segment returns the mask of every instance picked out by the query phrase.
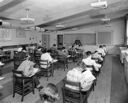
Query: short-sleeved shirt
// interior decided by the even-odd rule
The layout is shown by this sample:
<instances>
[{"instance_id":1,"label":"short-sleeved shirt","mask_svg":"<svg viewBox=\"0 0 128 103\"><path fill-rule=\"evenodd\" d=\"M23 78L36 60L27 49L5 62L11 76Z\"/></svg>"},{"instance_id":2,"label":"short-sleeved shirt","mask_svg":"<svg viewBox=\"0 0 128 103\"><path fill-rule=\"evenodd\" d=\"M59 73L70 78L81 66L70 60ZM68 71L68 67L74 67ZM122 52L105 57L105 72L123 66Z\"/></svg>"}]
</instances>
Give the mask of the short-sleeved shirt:
<instances>
[{"instance_id":1,"label":"short-sleeved shirt","mask_svg":"<svg viewBox=\"0 0 128 103\"><path fill-rule=\"evenodd\" d=\"M91 56L88 57L82 60L85 64L85 65L89 66L93 66L97 72L98 70L99 72L99 68L101 67L101 65L96 63L94 59L93 61L91 58Z\"/></svg>"},{"instance_id":2,"label":"short-sleeved shirt","mask_svg":"<svg viewBox=\"0 0 128 103\"><path fill-rule=\"evenodd\" d=\"M53 60L53 59L50 54L51 53L45 53L41 55L41 60L48 60L48 62L52 62ZM40 67L46 68L48 66L43 65Z\"/></svg>"},{"instance_id":3,"label":"short-sleeved shirt","mask_svg":"<svg viewBox=\"0 0 128 103\"><path fill-rule=\"evenodd\" d=\"M26 60L22 62L18 68L17 71L22 71L25 77L26 75L27 77L32 74L33 70L32 70L34 63L28 60ZM30 68L31 68L31 69L30 70Z\"/></svg>"}]
</instances>

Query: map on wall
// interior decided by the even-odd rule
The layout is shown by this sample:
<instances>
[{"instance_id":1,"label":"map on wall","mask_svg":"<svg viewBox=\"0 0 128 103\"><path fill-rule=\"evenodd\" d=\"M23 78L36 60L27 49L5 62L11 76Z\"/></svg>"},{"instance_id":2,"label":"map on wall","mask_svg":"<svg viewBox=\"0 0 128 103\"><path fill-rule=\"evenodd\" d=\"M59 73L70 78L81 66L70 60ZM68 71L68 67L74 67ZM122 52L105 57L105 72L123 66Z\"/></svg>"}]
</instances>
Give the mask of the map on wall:
<instances>
[{"instance_id":1,"label":"map on wall","mask_svg":"<svg viewBox=\"0 0 128 103\"><path fill-rule=\"evenodd\" d=\"M12 40L11 39L11 29L4 28L0 28L0 41Z\"/></svg>"},{"instance_id":2,"label":"map on wall","mask_svg":"<svg viewBox=\"0 0 128 103\"><path fill-rule=\"evenodd\" d=\"M19 38L26 38L26 32L24 30L20 29L16 29L16 37Z\"/></svg>"}]
</instances>

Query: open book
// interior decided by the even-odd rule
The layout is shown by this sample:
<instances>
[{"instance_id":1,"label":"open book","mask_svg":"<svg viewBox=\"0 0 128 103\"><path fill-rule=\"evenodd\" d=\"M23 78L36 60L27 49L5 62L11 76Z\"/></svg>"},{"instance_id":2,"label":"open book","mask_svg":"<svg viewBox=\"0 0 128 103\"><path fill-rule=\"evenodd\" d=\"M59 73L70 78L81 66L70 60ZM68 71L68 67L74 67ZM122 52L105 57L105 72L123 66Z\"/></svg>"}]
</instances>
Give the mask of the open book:
<instances>
[{"instance_id":1,"label":"open book","mask_svg":"<svg viewBox=\"0 0 128 103\"><path fill-rule=\"evenodd\" d=\"M39 70L38 68L33 68L33 70L31 74L31 75L28 76L30 77L36 74Z\"/></svg>"}]
</instances>

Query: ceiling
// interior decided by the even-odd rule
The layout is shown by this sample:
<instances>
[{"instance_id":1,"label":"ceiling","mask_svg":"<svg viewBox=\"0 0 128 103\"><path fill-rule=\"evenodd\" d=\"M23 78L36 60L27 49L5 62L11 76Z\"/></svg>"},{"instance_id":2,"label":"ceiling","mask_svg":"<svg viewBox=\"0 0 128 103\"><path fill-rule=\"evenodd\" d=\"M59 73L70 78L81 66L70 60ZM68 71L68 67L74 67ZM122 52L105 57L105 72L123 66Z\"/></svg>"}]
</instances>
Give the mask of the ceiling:
<instances>
[{"instance_id":1,"label":"ceiling","mask_svg":"<svg viewBox=\"0 0 128 103\"><path fill-rule=\"evenodd\" d=\"M41 28L45 28L47 30L62 30L74 28L78 27L83 26L94 23L101 22L101 17L102 19L105 15L106 16L112 19L123 17L124 15L128 13L128 0L106 0L108 3L108 8L104 9L98 8L100 9L95 9L90 6L90 3L98 1L96 0L4 0L4 1L0 3L0 19L9 22L13 25L15 26L26 27L37 26ZM35 18L35 23L33 24L27 24L25 25L21 24L20 18L26 17L26 10L24 10L28 8L29 10L29 17ZM64 25L64 27L62 28L56 28L56 24L57 26L59 24ZM105 0L100 0L103 1Z\"/></svg>"}]
</instances>

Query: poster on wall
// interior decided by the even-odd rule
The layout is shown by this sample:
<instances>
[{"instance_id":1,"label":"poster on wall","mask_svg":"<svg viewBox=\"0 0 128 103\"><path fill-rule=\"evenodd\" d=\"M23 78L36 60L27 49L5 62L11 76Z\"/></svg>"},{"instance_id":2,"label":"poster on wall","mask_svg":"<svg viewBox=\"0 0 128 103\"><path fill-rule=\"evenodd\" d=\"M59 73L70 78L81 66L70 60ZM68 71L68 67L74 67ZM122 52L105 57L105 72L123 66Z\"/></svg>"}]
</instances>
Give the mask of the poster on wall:
<instances>
[{"instance_id":1,"label":"poster on wall","mask_svg":"<svg viewBox=\"0 0 128 103\"><path fill-rule=\"evenodd\" d=\"M26 38L26 32L24 30L20 29L16 29L16 38Z\"/></svg>"},{"instance_id":2,"label":"poster on wall","mask_svg":"<svg viewBox=\"0 0 128 103\"><path fill-rule=\"evenodd\" d=\"M11 29L4 28L0 28L0 41L12 40L11 39Z\"/></svg>"}]
</instances>

